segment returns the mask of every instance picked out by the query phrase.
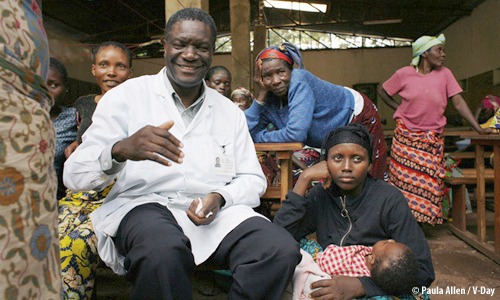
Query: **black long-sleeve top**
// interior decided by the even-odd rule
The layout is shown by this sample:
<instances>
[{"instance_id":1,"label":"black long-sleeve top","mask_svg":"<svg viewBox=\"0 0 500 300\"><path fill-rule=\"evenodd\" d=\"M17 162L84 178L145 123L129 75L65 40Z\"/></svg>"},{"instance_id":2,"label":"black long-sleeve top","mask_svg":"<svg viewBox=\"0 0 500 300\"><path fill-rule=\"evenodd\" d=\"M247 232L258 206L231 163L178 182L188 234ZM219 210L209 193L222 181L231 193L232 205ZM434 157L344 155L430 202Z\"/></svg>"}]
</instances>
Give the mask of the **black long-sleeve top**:
<instances>
[{"instance_id":1,"label":"black long-sleeve top","mask_svg":"<svg viewBox=\"0 0 500 300\"><path fill-rule=\"evenodd\" d=\"M382 181L367 177L362 192L357 198L346 198L346 208L350 217L352 225L351 231L346 235L349 230L350 224L349 218L341 214L343 208L338 188L335 184L325 191L320 185L315 186L305 198L291 191L287 195L285 200L274 218L274 223L285 228L298 240L315 231L319 244L324 248L331 244L340 245L341 240L345 236L342 246L357 245L373 246L377 241L391 239L407 245L416 255L420 269L417 279L417 286L424 286L429 287L435 278L429 246L425 237L418 224L411 213L405 197L397 188ZM359 277L364 287L367 297L386 294L385 292L374 283L370 277Z\"/></svg>"}]
</instances>

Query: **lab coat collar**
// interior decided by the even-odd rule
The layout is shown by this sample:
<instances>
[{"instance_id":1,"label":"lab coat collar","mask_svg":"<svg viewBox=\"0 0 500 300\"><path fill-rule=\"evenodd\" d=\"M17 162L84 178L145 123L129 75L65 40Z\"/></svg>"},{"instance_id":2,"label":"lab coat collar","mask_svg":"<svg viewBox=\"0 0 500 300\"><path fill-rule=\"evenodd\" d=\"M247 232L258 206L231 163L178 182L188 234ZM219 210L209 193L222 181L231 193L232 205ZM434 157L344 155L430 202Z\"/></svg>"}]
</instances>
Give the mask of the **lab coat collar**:
<instances>
[{"instance_id":1,"label":"lab coat collar","mask_svg":"<svg viewBox=\"0 0 500 300\"><path fill-rule=\"evenodd\" d=\"M169 79L165 80L163 76L166 76L166 66L160 70L160 72L155 75L154 84L154 89L155 93L168 99L172 99L172 93L176 93ZM209 107L213 106L214 102L213 97L208 96L208 88L204 80L202 80L203 88L203 93L205 97L203 105L208 105Z\"/></svg>"},{"instance_id":2,"label":"lab coat collar","mask_svg":"<svg viewBox=\"0 0 500 300\"><path fill-rule=\"evenodd\" d=\"M173 120L182 128L185 133L188 133L192 130L209 115L211 111L212 107L215 103L214 96L210 95L211 91L206 85L205 81L202 79L203 89L203 94L204 100L201 107L193 120L186 129L185 125L179 112ZM171 84L169 80L165 80L163 76L166 76L166 66L161 71L155 75L154 82L154 89L155 93L167 100L172 107L172 109L178 112L176 108L174 102L172 95L175 91ZM213 92L217 93L216 91Z\"/></svg>"}]
</instances>

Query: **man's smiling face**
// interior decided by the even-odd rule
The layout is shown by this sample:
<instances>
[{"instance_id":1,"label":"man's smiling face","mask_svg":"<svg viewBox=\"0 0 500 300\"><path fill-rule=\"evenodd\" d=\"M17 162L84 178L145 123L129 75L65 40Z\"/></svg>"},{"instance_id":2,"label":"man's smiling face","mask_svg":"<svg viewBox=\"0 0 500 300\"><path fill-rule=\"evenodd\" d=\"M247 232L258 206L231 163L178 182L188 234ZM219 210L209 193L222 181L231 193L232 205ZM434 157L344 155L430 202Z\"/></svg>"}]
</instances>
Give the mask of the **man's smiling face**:
<instances>
[{"instance_id":1,"label":"man's smiling face","mask_svg":"<svg viewBox=\"0 0 500 300\"><path fill-rule=\"evenodd\" d=\"M172 26L173 27L164 41L165 57L167 70L167 74L174 88L174 89L195 87L201 83L211 64L212 60L214 46L212 42L212 33L209 26L202 22L195 20L180 20Z\"/></svg>"}]
</instances>

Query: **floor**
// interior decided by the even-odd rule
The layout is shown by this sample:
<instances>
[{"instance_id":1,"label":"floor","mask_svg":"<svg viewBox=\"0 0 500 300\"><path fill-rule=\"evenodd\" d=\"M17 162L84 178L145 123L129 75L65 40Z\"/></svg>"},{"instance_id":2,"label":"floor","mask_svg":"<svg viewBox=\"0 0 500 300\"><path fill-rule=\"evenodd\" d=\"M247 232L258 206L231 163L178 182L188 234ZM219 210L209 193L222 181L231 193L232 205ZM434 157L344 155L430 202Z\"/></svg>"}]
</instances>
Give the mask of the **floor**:
<instances>
[{"instance_id":1,"label":"floor","mask_svg":"<svg viewBox=\"0 0 500 300\"><path fill-rule=\"evenodd\" d=\"M434 227L424 227L423 229L431 248L436 278L431 287L431 299L438 300L500 299L500 266L465 243L452 234L447 228L447 224ZM130 286L126 280L114 275L108 269L100 269L98 276L98 299L127 299ZM205 278L207 273L198 273L193 278L193 299L198 300L219 300L226 299L227 294L210 280ZM205 296L202 292L216 294L213 296ZM465 295L457 294L463 291Z\"/></svg>"}]
</instances>

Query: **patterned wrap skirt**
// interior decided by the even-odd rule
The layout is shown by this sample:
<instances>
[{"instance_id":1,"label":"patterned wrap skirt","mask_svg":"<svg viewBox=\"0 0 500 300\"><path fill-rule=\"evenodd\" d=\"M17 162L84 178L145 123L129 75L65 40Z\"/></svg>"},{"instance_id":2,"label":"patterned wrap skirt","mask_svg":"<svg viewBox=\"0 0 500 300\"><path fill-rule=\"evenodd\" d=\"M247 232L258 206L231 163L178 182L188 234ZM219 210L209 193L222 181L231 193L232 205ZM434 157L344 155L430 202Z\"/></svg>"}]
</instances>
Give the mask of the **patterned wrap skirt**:
<instances>
[{"instance_id":1,"label":"patterned wrap skirt","mask_svg":"<svg viewBox=\"0 0 500 300\"><path fill-rule=\"evenodd\" d=\"M2 16L0 30L0 229L0 299L60 299L61 283L57 226L57 203L56 199L57 181L53 165L56 138L55 129L50 119L49 111L53 103L42 75L44 62L48 64L48 57L44 57L43 53L48 54L46 40L41 23L41 13L35 1L10 1L0 1L0 8Z\"/></svg>"},{"instance_id":2,"label":"patterned wrap skirt","mask_svg":"<svg viewBox=\"0 0 500 300\"><path fill-rule=\"evenodd\" d=\"M360 114L353 118L351 124L357 123L365 125L372 137L373 148L372 163L370 174L373 178L381 179L387 181L387 153L383 129L377 107L375 105L367 96L362 93L359 93L363 96L364 104L363 109Z\"/></svg>"},{"instance_id":3,"label":"patterned wrap skirt","mask_svg":"<svg viewBox=\"0 0 500 300\"><path fill-rule=\"evenodd\" d=\"M393 139L391 150L391 156L389 168L389 182L400 189L403 193L407 200L410 208L414 216L418 222L433 224L442 224L443 220L442 213L442 203L444 195L444 180L446 172L443 158L444 156L444 137L439 133L431 131L424 131L412 132L405 126L402 120L398 119Z\"/></svg>"},{"instance_id":4,"label":"patterned wrap skirt","mask_svg":"<svg viewBox=\"0 0 500 300\"><path fill-rule=\"evenodd\" d=\"M114 183L112 183L101 192L91 191L77 192L67 191L67 196L59 200L59 229L61 260L61 267L63 284L62 285L64 299L96 299L95 276L95 272L99 263L99 256L97 250L97 238L94 232L89 214L102 205L105 197L109 192Z\"/></svg>"}]
</instances>

